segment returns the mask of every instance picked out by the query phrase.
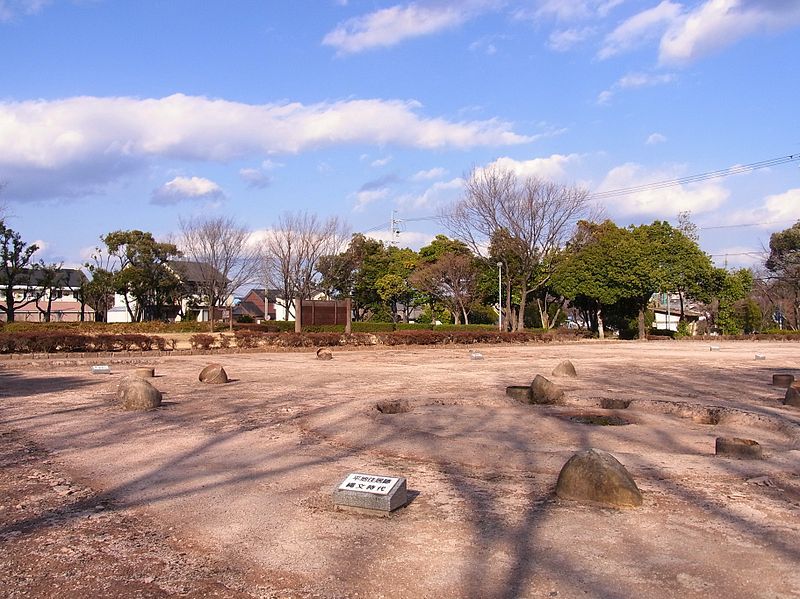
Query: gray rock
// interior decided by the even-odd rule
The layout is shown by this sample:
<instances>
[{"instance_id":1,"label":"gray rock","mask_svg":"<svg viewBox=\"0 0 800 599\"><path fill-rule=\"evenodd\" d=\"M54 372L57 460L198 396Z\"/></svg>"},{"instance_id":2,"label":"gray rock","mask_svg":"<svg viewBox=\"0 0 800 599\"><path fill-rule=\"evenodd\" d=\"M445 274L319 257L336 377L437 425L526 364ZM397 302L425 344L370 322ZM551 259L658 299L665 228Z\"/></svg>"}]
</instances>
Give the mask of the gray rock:
<instances>
[{"instance_id":1,"label":"gray rock","mask_svg":"<svg viewBox=\"0 0 800 599\"><path fill-rule=\"evenodd\" d=\"M552 372L552 376L556 376L577 377L577 373L575 368L572 362L568 360L564 360L555 367Z\"/></svg>"},{"instance_id":2,"label":"gray rock","mask_svg":"<svg viewBox=\"0 0 800 599\"><path fill-rule=\"evenodd\" d=\"M325 347L321 347L317 350L316 355L317 359L322 360L329 360L333 359L333 355L330 349Z\"/></svg>"},{"instance_id":3,"label":"gray rock","mask_svg":"<svg viewBox=\"0 0 800 599\"><path fill-rule=\"evenodd\" d=\"M146 380L134 377L130 377L122 380L117 391L117 397L125 410L139 411L150 410L159 406L162 401L162 394Z\"/></svg>"},{"instance_id":4,"label":"gray rock","mask_svg":"<svg viewBox=\"0 0 800 599\"><path fill-rule=\"evenodd\" d=\"M717 437L715 443L715 454L746 459L763 459L762 449L759 443L753 440L731 437Z\"/></svg>"},{"instance_id":5,"label":"gray rock","mask_svg":"<svg viewBox=\"0 0 800 599\"><path fill-rule=\"evenodd\" d=\"M207 366L199 373L199 380L202 382L212 384L223 384L229 382L227 374L223 367L219 364L214 363Z\"/></svg>"},{"instance_id":6,"label":"gray rock","mask_svg":"<svg viewBox=\"0 0 800 599\"><path fill-rule=\"evenodd\" d=\"M559 475L556 490L557 496L562 499L593 503L609 507L634 507L642 504L642 495L633 479L622 464L611 454L598 450L590 449L575 454L566 462Z\"/></svg>"},{"instance_id":7,"label":"gray rock","mask_svg":"<svg viewBox=\"0 0 800 599\"><path fill-rule=\"evenodd\" d=\"M541 375L537 375L531 384L531 395L530 402L534 404L558 404L563 403L564 397L564 393L562 389Z\"/></svg>"},{"instance_id":8,"label":"gray rock","mask_svg":"<svg viewBox=\"0 0 800 599\"><path fill-rule=\"evenodd\" d=\"M786 392L783 403L790 406L796 407L800 407L800 386L794 384L789 386Z\"/></svg>"}]
</instances>

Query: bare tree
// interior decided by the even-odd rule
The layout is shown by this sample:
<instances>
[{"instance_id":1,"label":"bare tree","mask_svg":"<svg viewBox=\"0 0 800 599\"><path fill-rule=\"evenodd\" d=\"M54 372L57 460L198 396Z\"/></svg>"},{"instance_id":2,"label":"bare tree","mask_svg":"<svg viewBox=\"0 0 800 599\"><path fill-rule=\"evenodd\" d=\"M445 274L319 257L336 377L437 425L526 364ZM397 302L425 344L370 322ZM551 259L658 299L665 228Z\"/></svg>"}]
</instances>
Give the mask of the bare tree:
<instances>
[{"instance_id":1,"label":"bare tree","mask_svg":"<svg viewBox=\"0 0 800 599\"><path fill-rule=\"evenodd\" d=\"M469 324L469 313L473 303L477 289L478 273L473 257L451 253L444 253L436 262L422 266L413 272L410 278L412 285L429 294L443 303L452 314L455 324L461 324L462 316L464 324Z\"/></svg>"},{"instance_id":2,"label":"bare tree","mask_svg":"<svg viewBox=\"0 0 800 599\"><path fill-rule=\"evenodd\" d=\"M180 220L181 237L180 244L184 257L194 262L192 269L195 274L196 291L208 301L211 327L212 332L214 325L214 308L221 305L239 288L257 278L259 253L257 244L251 243L250 231L229 217L220 217L213 218ZM231 328L232 326L232 307L231 309Z\"/></svg>"},{"instance_id":3,"label":"bare tree","mask_svg":"<svg viewBox=\"0 0 800 599\"><path fill-rule=\"evenodd\" d=\"M264 238L262 246L262 270L267 286L281 290L282 297L278 298L285 308L285 320L289 319L294 300L310 298L316 288L319 278L318 265L321 257L337 254L342 250L348 238L348 228L338 217L333 216L323 220L315 214L306 212L288 212L281 215Z\"/></svg>"},{"instance_id":4,"label":"bare tree","mask_svg":"<svg viewBox=\"0 0 800 599\"><path fill-rule=\"evenodd\" d=\"M535 177L522 178L513 171L496 167L474 168L467 176L463 196L439 216L453 235L468 245L477 255L491 263L501 261L505 272L505 310L511 330L521 330L524 326L525 307L528 296L540 290L551 278L560 252L572 234L577 221L591 216L592 208L588 191L580 187L563 185L545 181ZM516 316L512 313L512 294L519 296L519 307Z\"/></svg>"}]
</instances>

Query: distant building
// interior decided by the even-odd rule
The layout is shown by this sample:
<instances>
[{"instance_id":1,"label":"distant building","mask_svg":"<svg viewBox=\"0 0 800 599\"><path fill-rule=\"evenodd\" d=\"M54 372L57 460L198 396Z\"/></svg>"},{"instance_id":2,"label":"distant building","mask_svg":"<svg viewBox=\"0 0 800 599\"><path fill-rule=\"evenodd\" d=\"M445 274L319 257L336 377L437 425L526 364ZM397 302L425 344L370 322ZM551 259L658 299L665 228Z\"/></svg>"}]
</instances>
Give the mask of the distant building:
<instances>
[{"instance_id":1,"label":"distant building","mask_svg":"<svg viewBox=\"0 0 800 599\"><path fill-rule=\"evenodd\" d=\"M39 269L25 269L19 279L27 284L14 285L15 309L15 321L44 322L48 320L56 322L94 321L96 317L95 310L83 302L80 293L81 287L89 281L80 269L65 268L59 270L49 288L45 289L45 273ZM0 320L7 321L5 295L0 298ZM18 305L36 297L36 300L21 307Z\"/></svg>"}]
</instances>

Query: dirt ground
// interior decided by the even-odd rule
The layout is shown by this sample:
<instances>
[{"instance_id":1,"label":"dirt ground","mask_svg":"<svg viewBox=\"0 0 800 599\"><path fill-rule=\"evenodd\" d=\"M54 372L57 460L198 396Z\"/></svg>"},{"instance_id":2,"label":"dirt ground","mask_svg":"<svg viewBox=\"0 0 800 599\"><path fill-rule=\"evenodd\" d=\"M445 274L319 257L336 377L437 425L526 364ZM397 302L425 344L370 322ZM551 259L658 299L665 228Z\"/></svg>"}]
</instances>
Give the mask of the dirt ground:
<instances>
[{"instance_id":1,"label":"dirt ground","mask_svg":"<svg viewBox=\"0 0 800 599\"><path fill-rule=\"evenodd\" d=\"M0 597L368 597L373 598L604 597L800 597L800 409L781 405L784 390L771 386L773 372L800 373L800 344L722 341L719 352L700 342L582 342L556 345L335 349L333 361L317 361L313 352L173 357L111 365L111 375L91 375L91 360L6 364L0 367ZM574 452L591 447L611 452L628 468L644 495L643 507L617 510L558 500L553 493L559 469ZM331 491L351 471L407 477L411 501L386 519L334 509ZM155 386L165 394L162 408L146 413L123 412L115 405L115 390L128 369L146 364L156 366ZM505 396L505 386L529 384L536 373L546 375L565 389L568 406L524 406ZM738 460L713 455L716 436L751 438L764 446L764 460ZM196 379L201 367L216 359L234 380L226 385L204 385ZM595 427L575 420L586 415L615 415L631 424ZM410 412L381 415L374 404L385 399L407 399ZM556 363L568 358L577 366L578 378L549 377ZM631 400L628 409L602 409L608 399ZM470 349L479 351L484 359L471 359Z\"/></svg>"}]
</instances>

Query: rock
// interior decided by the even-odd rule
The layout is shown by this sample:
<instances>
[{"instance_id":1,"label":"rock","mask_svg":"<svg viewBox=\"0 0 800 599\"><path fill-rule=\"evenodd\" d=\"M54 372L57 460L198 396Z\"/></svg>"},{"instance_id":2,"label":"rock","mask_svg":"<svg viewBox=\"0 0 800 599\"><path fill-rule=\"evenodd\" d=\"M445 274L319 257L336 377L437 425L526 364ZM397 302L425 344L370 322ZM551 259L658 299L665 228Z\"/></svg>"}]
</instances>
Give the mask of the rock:
<instances>
[{"instance_id":1,"label":"rock","mask_svg":"<svg viewBox=\"0 0 800 599\"><path fill-rule=\"evenodd\" d=\"M138 411L154 409L160 405L162 400L162 394L147 381L143 379L134 377L130 377L122 380L118 388L117 396L124 409Z\"/></svg>"},{"instance_id":2,"label":"rock","mask_svg":"<svg viewBox=\"0 0 800 599\"><path fill-rule=\"evenodd\" d=\"M567 360L564 360L555 367L552 372L552 376L558 376L577 377L577 373L575 368L571 361Z\"/></svg>"},{"instance_id":3,"label":"rock","mask_svg":"<svg viewBox=\"0 0 800 599\"><path fill-rule=\"evenodd\" d=\"M762 449L759 443L754 440L730 437L716 437L715 450L716 455L722 455L747 459L763 459Z\"/></svg>"},{"instance_id":4,"label":"rock","mask_svg":"<svg viewBox=\"0 0 800 599\"><path fill-rule=\"evenodd\" d=\"M800 407L800 385L794 384L789 386L786 392L783 404L796 407Z\"/></svg>"},{"instance_id":5,"label":"rock","mask_svg":"<svg viewBox=\"0 0 800 599\"><path fill-rule=\"evenodd\" d=\"M793 384L795 378L793 374L785 373L776 373L772 375L772 385L777 387L788 388Z\"/></svg>"},{"instance_id":6,"label":"rock","mask_svg":"<svg viewBox=\"0 0 800 599\"><path fill-rule=\"evenodd\" d=\"M531 386L510 386L506 387L506 395L514 399L523 403L531 403Z\"/></svg>"},{"instance_id":7,"label":"rock","mask_svg":"<svg viewBox=\"0 0 800 599\"><path fill-rule=\"evenodd\" d=\"M531 384L531 395L530 402L536 404L555 404L562 403L564 398L564 392L556 385L541 375L537 375Z\"/></svg>"},{"instance_id":8,"label":"rock","mask_svg":"<svg viewBox=\"0 0 800 599\"><path fill-rule=\"evenodd\" d=\"M139 367L134 369L133 375L142 378L153 378L155 375L155 369L147 367Z\"/></svg>"},{"instance_id":9,"label":"rock","mask_svg":"<svg viewBox=\"0 0 800 599\"><path fill-rule=\"evenodd\" d=\"M229 382L227 374L223 367L219 364L214 363L207 366L199 373L199 380L202 382L212 384L223 384Z\"/></svg>"},{"instance_id":10,"label":"rock","mask_svg":"<svg viewBox=\"0 0 800 599\"><path fill-rule=\"evenodd\" d=\"M562 499L593 503L609 507L634 507L642 504L642 496L634 481L623 465L611 454L598 450L590 449L575 454L566 463L559 474L556 490L557 496Z\"/></svg>"},{"instance_id":11,"label":"rock","mask_svg":"<svg viewBox=\"0 0 800 599\"><path fill-rule=\"evenodd\" d=\"M325 347L321 347L317 350L316 355L317 359L322 360L329 360L333 359L333 356L331 350Z\"/></svg>"},{"instance_id":12,"label":"rock","mask_svg":"<svg viewBox=\"0 0 800 599\"><path fill-rule=\"evenodd\" d=\"M381 401L376 404L376 409L383 414L394 414L410 412L411 409L407 400L405 398L400 400L387 400Z\"/></svg>"},{"instance_id":13,"label":"rock","mask_svg":"<svg viewBox=\"0 0 800 599\"><path fill-rule=\"evenodd\" d=\"M629 407L632 400L627 400L611 398L603 398L600 402L601 408L606 409L626 409Z\"/></svg>"}]
</instances>

